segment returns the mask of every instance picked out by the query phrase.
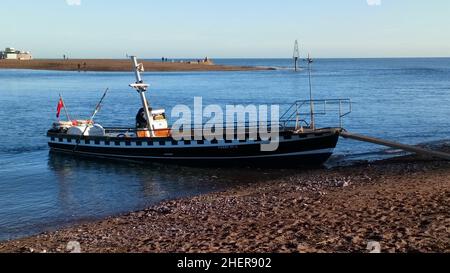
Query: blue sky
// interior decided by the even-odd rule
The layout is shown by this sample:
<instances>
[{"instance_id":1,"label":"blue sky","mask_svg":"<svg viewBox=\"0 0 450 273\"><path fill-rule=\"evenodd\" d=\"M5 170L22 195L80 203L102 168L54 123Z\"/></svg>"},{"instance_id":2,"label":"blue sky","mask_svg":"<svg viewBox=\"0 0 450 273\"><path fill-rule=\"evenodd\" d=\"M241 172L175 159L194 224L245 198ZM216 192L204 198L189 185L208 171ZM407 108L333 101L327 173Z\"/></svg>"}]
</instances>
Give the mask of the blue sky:
<instances>
[{"instance_id":1,"label":"blue sky","mask_svg":"<svg viewBox=\"0 0 450 273\"><path fill-rule=\"evenodd\" d=\"M2 31L0 38L0 48L9 46L32 51L36 58L57 58L67 53L70 57L103 58L113 58L124 57L126 53L148 58L166 56L171 58L184 57L291 57L295 38L299 40L303 52L307 51L318 57L450 57L450 0L270 0L79 0L2 0L0 20Z\"/></svg>"}]
</instances>

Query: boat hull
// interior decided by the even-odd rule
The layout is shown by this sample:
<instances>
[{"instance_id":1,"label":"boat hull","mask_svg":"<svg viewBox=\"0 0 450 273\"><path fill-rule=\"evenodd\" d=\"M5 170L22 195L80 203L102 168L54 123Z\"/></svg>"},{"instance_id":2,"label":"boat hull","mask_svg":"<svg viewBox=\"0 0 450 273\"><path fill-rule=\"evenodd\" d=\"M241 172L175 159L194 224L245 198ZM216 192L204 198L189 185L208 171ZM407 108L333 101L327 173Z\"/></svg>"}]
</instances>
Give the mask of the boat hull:
<instances>
[{"instance_id":1,"label":"boat hull","mask_svg":"<svg viewBox=\"0 0 450 273\"><path fill-rule=\"evenodd\" d=\"M80 137L48 132L48 137L50 138L49 145L52 151L94 157L129 160L144 162L151 162L177 164L196 166L223 166L227 165L248 166L303 167L320 166L328 160L337 144L339 136L337 128L310 133L296 134L289 132L282 132L278 149L270 152L261 151L261 141L215 141L210 142L205 140L199 141L176 141L170 138L161 139L121 138L97 137Z\"/></svg>"}]
</instances>

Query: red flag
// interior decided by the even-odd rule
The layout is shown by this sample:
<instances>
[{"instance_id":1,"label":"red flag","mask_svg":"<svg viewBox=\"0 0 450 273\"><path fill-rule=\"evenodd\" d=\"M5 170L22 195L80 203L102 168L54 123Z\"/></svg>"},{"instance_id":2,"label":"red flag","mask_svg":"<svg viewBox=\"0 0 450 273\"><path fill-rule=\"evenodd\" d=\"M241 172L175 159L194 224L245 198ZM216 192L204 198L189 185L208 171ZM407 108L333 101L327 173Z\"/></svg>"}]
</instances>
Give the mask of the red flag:
<instances>
[{"instance_id":1,"label":"red flag","mask_svg":"<svg viewBox=\"0 0 450 273\"><path fill-rule=\"evenodd\" d=\"M62 98L60 98L57 108L57 112L56 116L59 120L61 110L64 106L64 104Z\"/></svg>"}]
</instances>

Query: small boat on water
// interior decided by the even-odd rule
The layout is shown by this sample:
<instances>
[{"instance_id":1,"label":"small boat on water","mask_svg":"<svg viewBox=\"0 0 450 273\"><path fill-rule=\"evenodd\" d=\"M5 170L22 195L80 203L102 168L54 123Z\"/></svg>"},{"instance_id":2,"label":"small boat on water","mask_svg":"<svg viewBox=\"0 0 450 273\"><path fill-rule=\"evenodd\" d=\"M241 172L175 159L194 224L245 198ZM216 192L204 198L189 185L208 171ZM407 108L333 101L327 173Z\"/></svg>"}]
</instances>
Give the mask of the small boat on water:
<instances>
[{"instance_id":1,"label":"small boat on water","mask_svg":"<svg viewBox=\"0 0 450 273\"><path fill-rule=\"evenodd\" d=\"M332 104L339 105L339 118L341 119L352 111L343 112L341 107L344 103L350 105L350 100L312 100L295 102L280 119L276 126L277 136L270 140L252 133L258 126L247 124L240 135L236 127L235 134L223 133L222 137L204 135L199 138L194 129L189 129L188 137L179 138L174 136L173 128L169 126L165 110L153 110L150 106L145 94L149 86L142 81L141 73L144 67L138 63L136 57L131 57L136 78L136 82L130 85L140 95L142 107L136 117L136 126L129 128L104 127L93 122L93 117L89 120L73 121L59 121L54 123L52 127L47 133L49 140L48 144L52 151L93 157L130 160L144 162L170 163L202 167L209 165L267 166L278 167L292 166L297 167L307 167L321 165L329 159L337 144L342 126L327 128L315 128L313 104L319 103L325 106ZM310 123L301 118L301 110L307 106L311 106L311 119ZM276 149L270 150L261 149L261 146L275 140L277 144ZM59 113L64 104L60 98Z\"/></svg>"}]
</instances>

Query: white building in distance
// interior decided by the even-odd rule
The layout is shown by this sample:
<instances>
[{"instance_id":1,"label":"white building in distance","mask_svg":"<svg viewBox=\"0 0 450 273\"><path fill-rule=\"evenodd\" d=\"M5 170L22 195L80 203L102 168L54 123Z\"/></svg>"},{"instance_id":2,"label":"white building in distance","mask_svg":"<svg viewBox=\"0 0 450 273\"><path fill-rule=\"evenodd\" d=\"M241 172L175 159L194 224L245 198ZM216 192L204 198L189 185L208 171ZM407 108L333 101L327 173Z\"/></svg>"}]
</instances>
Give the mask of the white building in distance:
<instances>
[{"instance_id":1,"label":"white building in distance","mask_svg":"<svg viewBox=\"0 0 450 273\"><path fill-rule=\"evenodd\" d=\"M22 51L16 50L13 48L6 48L5 51L0 51L0 59L15 60L31 60L32 58L32 56L30 52L26 51Z\"/></svg>"}]
</instances>

